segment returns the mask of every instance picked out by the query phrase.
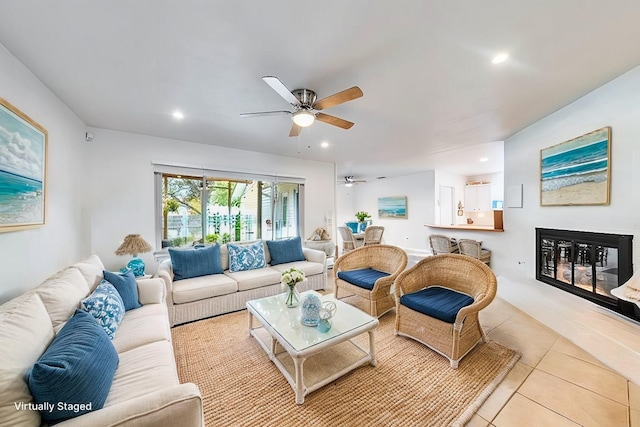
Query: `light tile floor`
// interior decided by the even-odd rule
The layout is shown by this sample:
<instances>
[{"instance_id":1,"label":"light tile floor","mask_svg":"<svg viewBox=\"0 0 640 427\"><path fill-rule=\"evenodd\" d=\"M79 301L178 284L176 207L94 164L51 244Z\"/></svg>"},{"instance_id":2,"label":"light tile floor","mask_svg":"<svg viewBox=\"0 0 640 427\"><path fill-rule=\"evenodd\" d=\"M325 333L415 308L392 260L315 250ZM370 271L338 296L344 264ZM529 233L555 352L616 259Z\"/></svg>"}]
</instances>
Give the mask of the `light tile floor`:
<instances>
[{"instance_id":1,"label":"light tile floor","mask_svg":"<svg viewBox=\"0 0 640 427\"><path fill-rule=\"evenodd\" d=\"M497 297L492 304L480 313L480 320L489 338L520 352L523 356L498 387L479 409L467 426L472 427L584 426L619 427L640 427L640 388L601 363L579 347L501 298ZM327 293L332 291L333 282L331 269L328 275Z\"/></svg>"}]
</instances>

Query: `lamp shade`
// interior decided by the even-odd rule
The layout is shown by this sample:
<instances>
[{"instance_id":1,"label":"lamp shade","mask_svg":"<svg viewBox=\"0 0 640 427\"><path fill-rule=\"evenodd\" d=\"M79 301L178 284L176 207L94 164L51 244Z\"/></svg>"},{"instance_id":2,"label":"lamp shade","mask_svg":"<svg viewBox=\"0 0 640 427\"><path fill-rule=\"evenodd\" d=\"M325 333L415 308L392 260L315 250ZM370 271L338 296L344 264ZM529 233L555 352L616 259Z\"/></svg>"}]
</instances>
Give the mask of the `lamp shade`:
<instances>
[{"instance_id":1,"label":"lamp shade","mask_svg":"<svg viewBox=\"0 0 640 427\"><path fill-rule=\"evenodd\" d=\"M145 266L143 260L137 257L137 254L151 251L152 249L151 245L147 242L138 234L131 234L126 236L123 242L115 252L116 255L132 255L133 257L127 265L127 268L131 269L136 277L144 276Z\"/></svg>"},{"instance_id":2,"label":"lamp shade","mask_svg":"<svg viewBox=\"0 0 640 427\"><path fill-rule=\"evenodd\" d=\"M295 124L301 127L307 127L313 124L315 120L315 115L311 112L307 110L303 109L293 114L292 119Z\"/></svg>"}]
</instances>

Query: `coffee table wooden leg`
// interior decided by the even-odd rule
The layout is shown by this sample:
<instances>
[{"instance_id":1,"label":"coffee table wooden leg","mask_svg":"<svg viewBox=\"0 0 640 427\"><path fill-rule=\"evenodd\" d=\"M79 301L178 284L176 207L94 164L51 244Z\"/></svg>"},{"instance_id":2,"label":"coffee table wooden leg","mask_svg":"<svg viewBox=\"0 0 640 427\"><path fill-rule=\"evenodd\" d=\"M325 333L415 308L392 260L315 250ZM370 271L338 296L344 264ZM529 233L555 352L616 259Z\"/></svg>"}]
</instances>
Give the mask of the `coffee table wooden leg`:
<instances>
[{"instance_id":1,"label":"coffee table wooden leg","mask_svg":"<svg viewBox=\"0 0 640 427\"><path fill-rule=\"evenodd\" d=\"M295 388L296 404L304 404L304 388L303 369L303 365L306 358L293 358L295 370Z\"/></svg>"},{"instance_id":2,"label":"coffee table wooden leg","mask_svg":"<svg viewBox=\"0 0 640 427\"><path fill-rule=\"evenodd\" d=\"M376 359L375 342L375 330L372 330L368 332L369 336L369 344L370 350L369 352L371 357L370 364L371 365L375 367L377 363Z\"/></svg>"}]
</instances>

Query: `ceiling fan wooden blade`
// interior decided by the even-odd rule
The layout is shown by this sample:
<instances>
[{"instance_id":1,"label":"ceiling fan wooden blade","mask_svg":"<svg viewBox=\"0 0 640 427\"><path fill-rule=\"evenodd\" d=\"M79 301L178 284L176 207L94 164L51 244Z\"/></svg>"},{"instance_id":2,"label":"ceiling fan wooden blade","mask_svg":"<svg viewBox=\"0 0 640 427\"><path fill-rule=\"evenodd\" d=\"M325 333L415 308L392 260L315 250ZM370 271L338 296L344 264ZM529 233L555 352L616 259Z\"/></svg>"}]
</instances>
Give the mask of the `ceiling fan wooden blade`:
<instances>
[{"instance_id":1,"label":"ceiling fan wooden blade","mask_svg":"<svg viewBox=\"0 0 640 427\"><path fill-rule=\"evenodd\" d=\"M240 116L243 117L262 116L275 115L279 115L286 114L290 115L292 113L291 112L283 110L281 111L269 111L261 112L241 113Z\"/></svg>"},{"instance_id":2,"label":"ceiling fan wooden blade","mask_svg":"<svg viewBox=\"0 0 640 427\"><path fill-rule=\"evenodd\" d=\"M299 126L294 123L292 123L292 126L289 135L289 137L294 137L299 135L302 129L303 128Z\"/></svg>"},{"instance_id":3,"label":"ceiling fan wooden blade","mask_svg":"<svg viewBox=\"0 0 640 427\"><path fill-rule=\"evenodd\" d=\"M340 118L322 113L316 113L316 119L323 122L339 127L346 130L351 128L354 124L354 123Z\"/></svg>"},{"instance_id":4,"label":"ceiling fan wooden blade","mask_svg":"<svg viewBox=\"0 0 640 427\"><path fill-rule=\"evenodd\" d=\"M330 96L322 99L316 102L312 107L316 110L320 110L334 106L359 98L363 96L362 90L359 87L355 86L337 93Z\"/></svg>"},{"instance_id":5,"label":"ceiling fan wooden blade","mask_svg":"<svg viewBox=\"0 0 640 427\"><path fill-rule=\"evenodd\" d=\"M262 79L275 91L283 98L289 103L294 106L299 106L300 102L293 94L277 77L273 76L263 76Z\"/></svg>"}]
</instances>

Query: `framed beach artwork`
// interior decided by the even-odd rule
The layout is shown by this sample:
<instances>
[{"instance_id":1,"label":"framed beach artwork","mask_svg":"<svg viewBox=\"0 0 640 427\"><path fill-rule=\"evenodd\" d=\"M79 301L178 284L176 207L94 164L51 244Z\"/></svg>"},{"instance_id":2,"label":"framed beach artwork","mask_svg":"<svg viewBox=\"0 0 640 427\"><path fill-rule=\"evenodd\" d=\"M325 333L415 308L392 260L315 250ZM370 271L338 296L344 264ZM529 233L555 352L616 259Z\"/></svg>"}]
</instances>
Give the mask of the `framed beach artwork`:
<instances>
[{"instance_id":1,"label":"framed beach artwork","mask_svg":"<svg viewBox=\"0 0 640 427\"><path fill-rule=\"evenodd\" d=\"M42 127L4 99L0 98L0 232L16 231L43 225L45 221L46 158L47 150L47 131Z\"/></svg>"},{"instance_id":2,"label":"framed beach artwork","mask_svg":"<svg viewBox=\"0 0 640 427\"><path fill-rule=\"evenodd\" d=\"M611 147L611 127L605 127L573 139L541 150L541 206L582 205L605 205L610 203L610 187L611 165L610 159Z\"/></svg>"},{"instance_id":3,"label":"framed beach artwork","mask_svg":"<svg viewBox=\"0 0 640 427\"><path fill-rule=\"evenodd\" d=\"M378 198L378 218L396 218L407 219L407 196L391 196L389 197L382 197Z\"/></svg>"}]
</instances>

